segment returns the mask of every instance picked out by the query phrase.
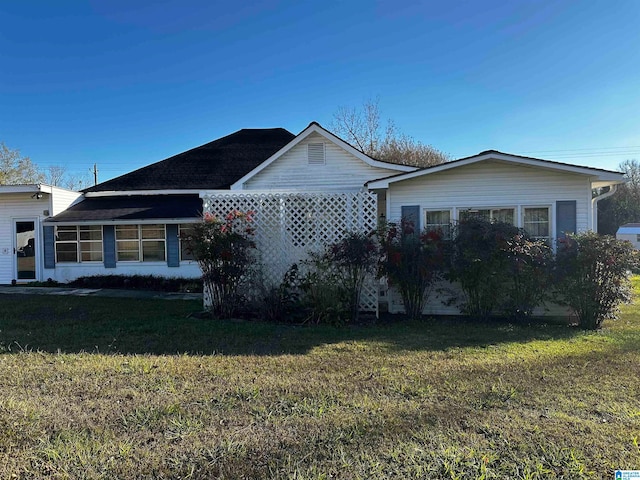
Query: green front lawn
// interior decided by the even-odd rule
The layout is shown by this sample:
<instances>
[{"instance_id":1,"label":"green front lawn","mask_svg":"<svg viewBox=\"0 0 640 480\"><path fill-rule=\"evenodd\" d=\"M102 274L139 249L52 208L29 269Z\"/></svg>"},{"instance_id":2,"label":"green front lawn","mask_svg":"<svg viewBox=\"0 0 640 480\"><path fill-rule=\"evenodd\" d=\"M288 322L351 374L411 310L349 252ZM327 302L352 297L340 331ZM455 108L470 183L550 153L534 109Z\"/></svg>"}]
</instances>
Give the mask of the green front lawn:
<instances>
[{"instance_id":1,"label":"green front lawn","mask_svg":"<svg viewBox=\"0 0 640 480\"><path fill-rule=\"evenodd\" d=\"M587 333L565 326L516 326L447 320L342 328L318 327L308 328L247 322L200 320L188 316L202 308L197 302L70 297L2 295L0 305L0 478L305 478L548 479L613 478L614 468L640 469L640 306L626 307L621 320L606 322L603 332Z\"/></svg>"}]
</instances>

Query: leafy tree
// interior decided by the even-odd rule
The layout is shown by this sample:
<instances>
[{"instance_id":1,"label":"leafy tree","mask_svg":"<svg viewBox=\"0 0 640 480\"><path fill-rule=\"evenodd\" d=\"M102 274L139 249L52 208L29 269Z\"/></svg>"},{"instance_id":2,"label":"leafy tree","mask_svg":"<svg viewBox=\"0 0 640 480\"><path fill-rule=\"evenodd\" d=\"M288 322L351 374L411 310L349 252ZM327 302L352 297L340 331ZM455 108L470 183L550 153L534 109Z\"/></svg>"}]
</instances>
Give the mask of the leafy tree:
<instances>
[{"instance_id":1,"label":"leafy tree","mask_svg":"<svg viewBox=\"0 0 640 480\"><path fill-rule=\"evenodd\" d=\"M39 183L44 182L45 178L43 172L33 163L29 157L22 156L18 150L10 149L2 142L0 142L0 184L5 185L26 184Z\"/></svg>"},{"instance_id":2,"label":"leafy tree","mask_svg":"<svg viewBox=\"0 0 640 480\"><path fill-rule=\"evenodd\" d=\"M331 128L336 134L366 154L374 158L392 163L421 167L425 167L439 164L450 160L449 156L430 145L426 145L405 134L397 132L394 122L388 121L383 128L379 106L379 99L371 100L365 100L360 108L340 106L334 114Z\"/></svg>"},{"instance_id":3,"label":"leafy tree","mask_svg":"<svg viewBox=\"0 0 640 480\"><path fill-rule=\"evenodd\" d=\"M598 233L614 235L620 225L632 222L640 222L640 161L636 160L626 160L619 165L619 170L624 172L627 179L627 183L618 186L616 193L612 196L599 202L598 205Z\"/></svg>"}]
</instances>

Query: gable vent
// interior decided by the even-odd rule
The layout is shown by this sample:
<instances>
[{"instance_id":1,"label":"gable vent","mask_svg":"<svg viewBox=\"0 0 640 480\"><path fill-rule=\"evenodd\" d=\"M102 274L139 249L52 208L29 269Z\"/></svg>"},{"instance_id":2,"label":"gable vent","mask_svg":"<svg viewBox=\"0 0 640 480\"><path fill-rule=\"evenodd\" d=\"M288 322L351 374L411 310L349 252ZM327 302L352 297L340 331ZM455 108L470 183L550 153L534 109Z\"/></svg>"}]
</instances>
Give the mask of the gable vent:
<instances>
[{"instance_id":1,"label":"gable vent","mask_svg":"<svg viewBox=\"0 0 640 480\"><path fill-rule=\"evenodd\" d=\"M308 165L323 165L326 163L325 158L325 143L308 143Z\"/></svg>"}]
</instances>

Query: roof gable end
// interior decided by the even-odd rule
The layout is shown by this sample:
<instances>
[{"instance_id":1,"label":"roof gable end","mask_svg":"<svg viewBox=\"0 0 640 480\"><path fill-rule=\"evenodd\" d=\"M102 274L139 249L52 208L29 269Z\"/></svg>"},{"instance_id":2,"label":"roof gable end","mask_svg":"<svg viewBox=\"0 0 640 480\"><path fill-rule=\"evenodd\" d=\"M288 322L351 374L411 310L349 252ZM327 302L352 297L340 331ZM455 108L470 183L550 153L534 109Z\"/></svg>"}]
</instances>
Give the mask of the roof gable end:
<instances>
[{"instance_id":1,"label":"roof gable end","mask_svg":"<svg viewBox=\"0 0 640 480\"><path fill-rule=\"evenodd\" d=\"M301 132L287 144L255 168L231 185L231 189L242 190L247 182L275 162L281 157L314 133L319 135L343 149L369 166L383 168L400 172L413 172L417 168L409 166L390 163L374 159L370 157L338 137L322 127L320 123L312 122Z\"/></svg>"}]
</instances>

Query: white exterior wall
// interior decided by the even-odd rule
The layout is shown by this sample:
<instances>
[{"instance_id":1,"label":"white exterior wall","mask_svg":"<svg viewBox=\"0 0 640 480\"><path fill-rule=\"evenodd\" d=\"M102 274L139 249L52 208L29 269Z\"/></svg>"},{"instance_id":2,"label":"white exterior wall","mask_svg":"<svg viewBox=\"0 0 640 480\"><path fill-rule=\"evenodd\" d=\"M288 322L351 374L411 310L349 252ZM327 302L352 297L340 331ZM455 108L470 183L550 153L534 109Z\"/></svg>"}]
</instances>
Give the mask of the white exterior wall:
<instances>
[{"instance_id":1,"label":"white exterior wall","mask_svg":"<svg viewBox=\"0 0 640 480\"><path fill-rule=\"evenodd\" d=\"M323 191L327 190L356 191L362 188L367 181L399 173L395 170L370 166L345 150L316 133L313 133L252 178L247 181L244 188L248 190L297 191ZM325 143L326 165L308 165L307 148L308 143Z\"/></svg>"},{"instance_id":2,"label":"white exterior wall","mask_svg":"<svg viewBox=\"0 0 640 480\"><path fill-rule=\"evenodd\" d=\"M0 284L9 284L16 276L16 257L14 253L16 245L14 222L18 220L35 220L36 244L36 278L42 278L42 230L41 221L48 216L43 213L51 208L50 195L44 192L41 199L32 198L33 193L8 193L0 195Z\"/></svg>"},{"instance_id":3,"label":"white exterior wall","mask_svg":"<svg viewBox=\"0 0 640 480\"><path fill-rule=\"evenodd\" d=\"M550 236L555 239L555 202L563 200L576 200L576 227L579 232L592 229L591 192L590 178L583 176L518 165L509 165L501 162L485 161L474 164L391 184L387 193L388 219L396 221L400 219L402 206L420 205L420 226L424 228L425 210L452 210L452 221L458 220L458 209L489 207L515 207L518 226L522 226L522 207L550 206ZM433 292L423 313L435 315L458 315L460 311L456 305L446 305L446 300L453 296L460 298L461 292L457 287L443 281L438 287L451 292ZM401 296L391 288L388 298L390 312L395 313L403 311ZM555 304L536 310L536 315L568 315L568 310Z\"/></svg>"},{"instance_id":4,"label":"white exterior wall","mask_svg":"<svg viewBox=\"0 0 640 480\"><path fill-rule=\"evenodd\" d=\"M581 232L592 229L591 185L590 179L584 176L519 165L509 165L501 162L485 161L474 164L391 184L387 194L388 215L389 220L400 220L402 206L421 205L421 226L424 227L424 211L428 209L435 210L452 209L452 219L458 219L458 209L489 207L516 207L516 218L521 217L522 207L533 206L551 206L551 236L555 239L555 202L561 200L576 200L577 231Z\"/></svg>"},{"instance_id":5,"label":"white exterior wall","mask_svg":"<svg viewBox=\"0 0 640 480\"><path fill-rule=\"evenodd\" d=\"M82 198L82 194L74 191L52 187L51 200L51 209L50 216L57 215Z\"/></svg>"},{"instance_id":6,"label":"white exterior wall","mask_svg":"<svg viewBox=\"0 0 640 480\"><path fill-rule=\"evenodd\" d=\"M196 261L182 261L179 267L168 267L166 262L116 262L116 268L105 268L103 262L65 263L57 263L55 269L43 269L44 274L43 279L51 278L60 282L68 282L84 276L105 275L152 275L166 277L197 278L201 278L201 272Z\"/></svg>"}]
</instances>

